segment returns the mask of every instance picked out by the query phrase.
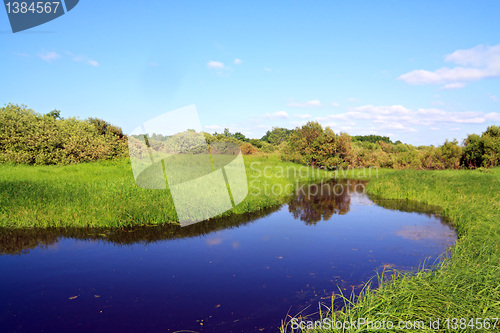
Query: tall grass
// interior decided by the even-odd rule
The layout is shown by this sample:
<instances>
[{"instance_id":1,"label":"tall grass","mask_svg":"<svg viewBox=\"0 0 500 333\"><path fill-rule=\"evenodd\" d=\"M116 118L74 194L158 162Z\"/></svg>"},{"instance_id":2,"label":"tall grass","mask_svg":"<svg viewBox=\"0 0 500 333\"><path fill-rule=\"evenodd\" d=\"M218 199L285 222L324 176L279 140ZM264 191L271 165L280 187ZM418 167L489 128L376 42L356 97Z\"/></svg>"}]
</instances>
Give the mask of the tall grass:
<instances>
[{"instance_id":1,"label":"tall grass","mask_svg":"<svg viewBox=\"0 0 500 333\"><path fill-rule=\"evenodd\" d=\"M135 184L129 160L123 159L115 161L106 161L68 165L35 166L0 164L0 227L16 228L21 227L117 227L149 224L154 225L176 223L177 218L172 199L168 190L151 190L140 188ZM333 173L280 161L277 155L255 157L244 156L249 185L249 193L245 200L231 210L221 215L240 214L277 206L285 202L298 181L312 181L333 177Z\"/></svg>"},{"instance_id":2,"label":"tall grass","mask_svg":"<svg viewBox=\"0 0 500 333\"><path fill-rule=\"evenodd\" d=\"M441 213L449 218L455 226L459 237L455 247L451 248L452 256L443 261L437 270L421 270L414 274L396 272L392 279L380 282L380 287L374 290L367 286L356 300L344 298L343 309L327 306L327 313L323 312L321 317L344 321L344 320L391 321L396 324L400 321L422 321L428 325L430 319L440 319L441 331L486 331L472 326L455 327L446 325L445 319L464 318L469 325L470 319L500 317L500 168L488 170L466 171L462 170L428 171L401 170L389 172L369 183L367 190L370 194L390 199L409 199L441 207ZM353 329L343 330L351 332L366 332L371 330L365 325ZM287 320L281 331L289 331L291 322ZM328 332L333 330L317 329L307 332ZM422 331L432 331L427 325Z\"/></svg>"}]
</instances>

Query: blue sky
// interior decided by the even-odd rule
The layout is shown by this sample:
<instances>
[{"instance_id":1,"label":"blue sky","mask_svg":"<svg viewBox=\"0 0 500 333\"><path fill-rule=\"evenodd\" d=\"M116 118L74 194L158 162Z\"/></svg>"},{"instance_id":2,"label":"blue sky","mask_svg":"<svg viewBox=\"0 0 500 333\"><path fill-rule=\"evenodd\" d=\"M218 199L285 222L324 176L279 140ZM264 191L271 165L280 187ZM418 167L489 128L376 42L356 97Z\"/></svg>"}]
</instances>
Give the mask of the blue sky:
<instances>
[{"instance_id":1,"label":"blue sky","mask_svg":"<svg viewBox=\"0 0 500 333\"><path fill-rule=\"evenodd\" d=\"M353 135L378 134L413 144L442 144L445 139L464 139L468 133L481 133L490 124L500 124L500 2L432 1L405 2L397 1L318 1L306 4L302 1L263 2L125 1L104 1L82 0L73 10L60 18L23 32L12 34L5 9L0 9L0 103L25 104L42 114L58 108L64 117L99 117L120 126L128 133L139 124L165 112L192 104L196 105L201 121L207 132L222 131L225 127L259 139L272 126L293 128L311 120Z\"/></svg>"}]
</instances>

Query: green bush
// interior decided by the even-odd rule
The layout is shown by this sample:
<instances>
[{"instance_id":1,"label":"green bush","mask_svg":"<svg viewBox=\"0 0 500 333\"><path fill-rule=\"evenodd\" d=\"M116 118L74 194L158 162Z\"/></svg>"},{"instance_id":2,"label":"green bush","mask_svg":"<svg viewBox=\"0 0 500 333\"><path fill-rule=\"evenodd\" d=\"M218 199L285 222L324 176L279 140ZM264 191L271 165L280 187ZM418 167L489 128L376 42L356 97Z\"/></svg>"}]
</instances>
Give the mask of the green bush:
<instances>
[{"instance_id":1,"label":"green bush","mask_svg":"<svg viewBox=\"0 0 500 333\"><path fill-rule=\"evenodd\" d=\"M485 132L481 136L474 134L469 135L464 141L464 145L463 154L461 158L461 164L465 167L474 169L480 167L494 167L500 165L500 126L489 126Z\"/></svg>"},{"instance_id":2,"label":"green bush","mask_svg":"<svg viewBox=\"0 0 500 333\"><path fill-rule=\"evenodd\" d=\"M300 128L297 128L290 134L288 142L282 147L282 159L288 160L307 165L315 166L323 168L332 169L349 165L353 156L353 151L351 145L351 137L344 133L336 134L327 126L324 130L318 122L309 122Z\"/></svg>"},{"instance_id":3,"label":"green bush","mask_svg":"<svg viewBox=\"0 0 500 333\"><path fill-rule=\"evenodd\" d=\"M127 152L127 138L119 128L111 125L102 120L90 119L86 121L73 118L65 119L60 118L60 112L56 110L43 115L37 113L23 105L9 104L0 109L0 162L9 162L19 164L34 164L39 165L76 163L94 161L126 156Z\"/></svg>"}]
</instances>

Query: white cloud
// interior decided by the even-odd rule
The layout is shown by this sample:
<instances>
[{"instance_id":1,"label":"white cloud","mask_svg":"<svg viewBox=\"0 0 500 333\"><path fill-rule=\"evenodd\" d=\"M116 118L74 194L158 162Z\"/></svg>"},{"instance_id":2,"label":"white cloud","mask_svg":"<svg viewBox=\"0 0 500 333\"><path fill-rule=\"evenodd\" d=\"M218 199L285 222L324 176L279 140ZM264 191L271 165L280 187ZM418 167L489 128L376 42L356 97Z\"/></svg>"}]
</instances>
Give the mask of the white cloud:
<instances>
[{"instance_id":1,"label":"white cloud","mask_svg":"<svg viewBox=\"0 0 500 333\"><path fill-rule=\"evenodd\" d=\"M160 65L156 62L151 62L150 61L149 66L153 67L157 67Z\"/></svg>"},{"instance_id":2,"label":"white cloud","mask_svg":"<svg viewBox=\"0 0 500 333\"><path fill-rule=\"evenodd\" d=\"M238 58L237 58L235 59L234 60L234 64L239 65L242 63L242 60Z\"/></svg>"},{"instance_id":3,"label":"white cloud","mask_svg":"<svg viewBox=\"0 0 500 333\"><path fill-rule=\"evenodd\" d=\"M459 66L453 67L443 67L434 71L420 70L414 70L405 74L401 75L398 79L402 80L410 84L445 84L444 89L453 89L462 88L465 86L464 82L475 81L487 78L500 77L500 44L495 46L489 46L479 45L470 49L458 50L446 56L444 61L454 63Z\"/></svg>"},{"instance_id":4,"label":"white cloud","mask_svg":"<svg viewBox=\"0 0 500 333\"><path fill-rule=\"evenodd\" d=\"M295 127L301 127L306 124L307 124L307 121L306 120L302 120L300 121L291 121L290 124Z\"/></svg>"},{"instance_id":5,"label":"white cloud","mask_svg":"<svg viewBox=\"0 0 500 333\"><path fill-rule=\"evenodd\" d=\"M489 98L494 102L497 102L498 100L498 98L494 95L489 94Z\"/></svg>"},{"instance_id":6,"label":"white cloud","mask_svg":"<svg viewBox=\"0 0 500 333\"><path fill-rule=\"evenodd\" d=\"M272 72L272 69L267 67L265 67L264 70L268 72Z\"/></svg>"},{"instance_id":7,"label":"white cloud","mask_svg":"<svg viewBox=\"0 0 500 333\"><path fill-rule=\"evenodd\" d=\"M381 106L366 105L349 109L349 111L316 118L316 120L324 124L329 124L333 122L336 126L351 126L361 123L366 129L366 126L373 126L379 130L394 130L404 132L414 132L418 130L415 127L421 126L435 130L439 127L455 124L477 124L492 123L500 121L500 113L486 113L477 111L457 112L446 111L441 109L433 108L426 109L422 108L414 110L405 107L401 105Z\"/></svg>"},{"instance_id":8,"label":"white cloud","mask_svg":"<svg viewBox=\"0 0 500 333\"><path fill-rule=\"evenodd\" d=\"M19 57L28 58L30 57L30 55L26 53L20 52L13 52L13 54Z\"/></svg>"},{"instance_id":9,"label":"white cloud","mask_svg":"<svg viewBox=\"0 0 500 333\"><path fill-rule=\"evenodd\" d=\"M318 107L322 105L320 101L316 99L315 100L311 100L303 103L293 102L288 103L287 106L292 107L296 107L300 108L307 107L307 108L314 107Z\"/></svg>"},{"instance_id":10,"label":"white cloud","mask_svg":"<svg viewBox=\"0 0 500 333\"><path fill-rule=\"evenodd\" d=\"M500 44L495 46L491 46L479 45L473 48L464 50L458 50L451 54L446 56L445 61L457 63L459 65L466 66L468 65L478 67L485 66L483 67L500 66Z\"/></svg>"},{"instance_id":11,"label":"white cloud","mask_svg":"<svg viewBox=\"0 0 500 333\"><path fill-rule=\"evenodd\" d=\"M500 113L491 112L491 113L486 114L484 117L486 121L491 122L500 122Z\"/></svg>"},{"instance_id":12,"label":"white cloud","mask_svg":"<svg viewBox=\"0 0 500 333\"><path fill-rule=\"evenodd\" d=\"M288 119L289 117L288 113L285 111L278 111L274 113L271 113L273 114L268 113L263 116L266 118L273 118Z\"/></svg>"},{"instance_id":13,"label":"white cloud","mask_svg":"<svg viewBox=\"0 0 500 333\"><path fill-rule=\"evenodd\" d=\"M99 66L99 63L97 61L93 60L88 60L88 64L92 66L97 67Z\"/></svg>"},{"instance_id":14,"label":"white cloud","mask_svg":"<svg viewBox=\"0 0 500 333\"><path fill-rule=\"evenodd\" d=\"M341 106L339 105L341 104L334 102L333 102L329 104L332 106L337 107Z\"/></svg>"},{"instance_id":15,"label":"white cloud","mask_svg":"<svg viewBox=\"0 0 500 333\"><path fill-rule=\"evenodd\" d=\"M207 128L205 129L212 130L221 130L225 128L219 125L207 125L203 127Z\"/></svg>"},{"instance_id":16,"label":"white cloud","mask_svg":"<svg viewBox=\"0 0 500 333\"><path fill-rule=\"evenodd\" d=\"M61 55L56 52L41 52L43 53L39 53L38 56L39 57L43 60L50 63L51 62L60 58L61 58Z\"/></svg>"},{"instance_id":17,"label":"white cloud","mask_svg":"<svg viewBox=\"0 0 500 333\"><path fill-rule=\"evenodd\" d=\"M70 52L66 52L66 56L67 55L73 58L71 59L76 62L80 62L85 63L94 67L98 67L99 65L99 63L97 61L90 59L86 56L82 55L74 55L74 54Z\"/></svg>"},{"instance_id":18,"label":"white cloud","mask_svg":"<svg viewBox=\"0 0 500 333\"><path fill-rule=\"evenodd\" d=\"M295 117L302 119L308 119L312 117L310 114L295 114Z\"/></svg>"},{"instance_id":19,"label":"white cloud","mask_svg":"<svg viewBox=\"0 0 500 333\"><path fill-rule=\"evenodd\" d=\"M443 89L451 90L452 89L457 89L464 88L466 84L457 82L458 83L450 83L443 86Z\"/></svg>"},{"instance_id":20,"label":"white cloud","mask_svg":"<svg viewBox=\"0 0 500 333\"><path fill-rule=\"evenodd\" d=\"M210 60L207 64L207 67L211 69L224 69L225 67L223 63L222 62Z\"/></svg>"}]
</instances>

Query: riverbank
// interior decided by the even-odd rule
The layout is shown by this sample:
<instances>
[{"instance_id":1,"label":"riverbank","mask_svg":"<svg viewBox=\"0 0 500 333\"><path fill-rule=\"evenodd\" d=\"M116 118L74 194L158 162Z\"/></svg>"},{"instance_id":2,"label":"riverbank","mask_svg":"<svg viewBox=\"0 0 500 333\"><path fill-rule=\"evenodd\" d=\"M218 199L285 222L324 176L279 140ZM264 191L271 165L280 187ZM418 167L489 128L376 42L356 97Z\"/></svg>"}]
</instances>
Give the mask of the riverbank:
<instances>
[{"instance_id":1,"label":"riverbank","mask_svg":"<svg viewBox=\"0 0 500 333\"><path fill-rule=\"evenodd\" d=\"M118 227L144 225L178 224L175 208L168 190L151 190L140 188L135 184L129 159L77 164L73 165L35 166L0 164L0 227L12 228L49 227ZM335 177L334 173L281 161L277 155L263 156L244 156L248 182L248 194L244 201L221 216L236 215L259 211L281 205L292 195L298 182L314 182Z\"/></svg>"},{"instance_id":2,"label":"riverbank","mask_svg":"<svg viewBox=\"0 0 500 333\"><path fill-rule=\"evenodd\" d=\"M459 237L455 247L451 248L451 257L443 261L439 269L432 271L422 270L416 274L397 274L397 277L384 283L376 290L366 288L359 298L352 303L346 300L344 309L335 313L324 311L321 317L337 321L372 322L372 326L362 325L345 331L353 332L370 331L383 322L394 324L394 331L402 330L397 327L399 322L424 323L417 331L432 331L430 321L440 319L440 331L480 331L488 327L493 328L494 319L490 319L487 325L485 318L498 318L500 314L500 205L500 167L495 169L470 171L463 170L429 171L401 170L387 173L371 180L367 188L369 194L383 197L387 199L406 199L441 207L440 213L448 218L455 227ZM331 332L331 329L323 328L306 332ZM290 321L287 330L291 328Z\"/></svg>"}]
</instances>

